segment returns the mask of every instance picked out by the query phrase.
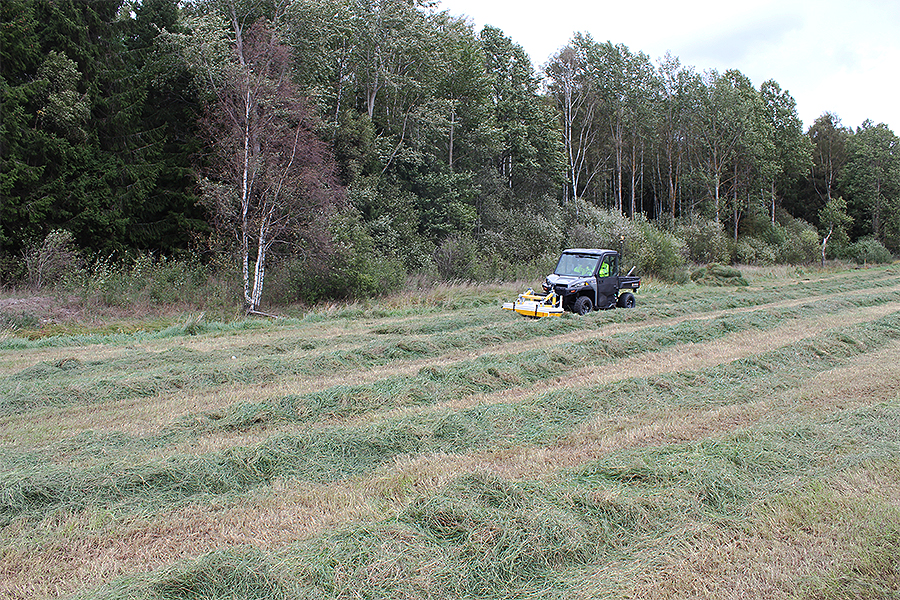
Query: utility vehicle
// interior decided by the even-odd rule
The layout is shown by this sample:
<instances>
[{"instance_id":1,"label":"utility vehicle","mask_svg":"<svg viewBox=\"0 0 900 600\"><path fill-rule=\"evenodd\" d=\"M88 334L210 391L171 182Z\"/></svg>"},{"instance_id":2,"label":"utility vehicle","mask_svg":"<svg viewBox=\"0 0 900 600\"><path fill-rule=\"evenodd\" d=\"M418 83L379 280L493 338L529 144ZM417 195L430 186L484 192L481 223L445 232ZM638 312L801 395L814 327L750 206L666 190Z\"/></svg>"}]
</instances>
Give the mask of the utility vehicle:
<instances>
[{"instance_id":1,"label":"utility vehicle","mask_svg":"<svg viewBox=\"0 0 900 600\"><path fill-rule=\"evenodd\" d=\"M503 308L529 317L557 316L567 310L583 316L593 310L618 307L633 308L637 302L633 292L639 289L641 282L640 277L632 275L634 267L625 275L620 275L620 256L616 250L574 248L564 250L553 273L548 276L543 284L543 294L536 293L531 289L520 295L515 302L503 304Z\"/></svg>"}]
</instances>

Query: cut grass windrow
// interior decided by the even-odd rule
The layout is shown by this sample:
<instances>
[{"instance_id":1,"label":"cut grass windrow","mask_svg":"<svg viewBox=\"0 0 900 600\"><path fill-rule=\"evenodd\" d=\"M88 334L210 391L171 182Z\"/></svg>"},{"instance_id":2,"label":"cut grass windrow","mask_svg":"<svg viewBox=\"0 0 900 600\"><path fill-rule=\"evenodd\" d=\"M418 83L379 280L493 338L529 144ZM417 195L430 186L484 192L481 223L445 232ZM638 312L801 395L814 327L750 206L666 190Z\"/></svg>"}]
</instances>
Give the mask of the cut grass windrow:
<instances>
[{"instance_id":1,"label":"cut grass windrow","mask_svg":"<svg viewBox=\"0 0 900 600\"><path fill-rule=\"evenodd\" d=\"M518 402L476 406L461 411L441 410L415 412L354 427L329 427L279 435L259 445L196 456L175 456L165 460L131 466L113 463L84 469L72 469L47 464L16 469L0 476L0 516L8 521L21 515L31 519L55 508L77 509L95 503L120 510L153 509L187 499L243 492L278 478L329 481L370 473L400 456L421 453L463 453L482 448L550 443L600 412L621 414L681 404L684 398L704 404L740 403L796 385L798 381L900 339L900 312L876 321L833 331L703 373L689 373L587 388L560 390Z\"/></svg>"},{"instance_id":2,"label":"cut grass windrow","mask_svg":"<svg viewBox=\"0 0 900 600\"><path fill-rule=\"evenodd\" d=\"M322 419L351 418L359 419L373 411L383 408L390 410L399 406L448 405L447 397L456 398L453 406L466 405L465 398L478 398L521 387L522 376L513 376L510 366L502 373L488 355L475 361L459 361L454 367L468 366L461 371L462 382L447 377L453 370L437 371L433 368L421 369L416 375L390 377L365 386L342 386L307 395L288 395L258 402L241 402L218 409L183 415L171 425L150 436L138 436L115 432L85 432L40 454L24 453L24 461L57 461L65 457L83 457L98 462L111 455L159 453L169 444L184 444L199 435L209 435L218 432L262 430L274 427L290 428L302 423L313 423ZM566 378L566 385L573 385L584 378L583 374L596 371L602 367L585 365L604 365L621 355L633 363L639 364L638 357L659 357L659 352L630 353L627 349L622 352L602 352L599 361L587 354L564 363L544 364L549 369L571 369L576 376ZM720 329L724 331L737 330L727 335L733 337L742 331L767 331L757 322L751 322L745 314L740 327L728 326ZM540 387L545 387L558 379L542 377L532 368L529 372L536 376L526 381L526 388L540 383ZM616 336L630 341L627 346L650 348L656 347L645 338L632 339L625 336ZM488 392L453 395L454 390L470 390L472 379ZM16 452L10 452L0 461L12 467L23 460ZM851 321L867 318L869 310L853 312ZM542 361L535 351L528 355L527 365ZM707 328L715 325L715 321L698 321L693 324ZM794 307L790 310L806 314L808 307ZM721 339L720 331L713 329L712 340ZM859 303L869 305L872 298L857 298ZM652 330L646 328L630 332L632 336ZM802 321L796 321L794 329L802 328ZM602 338L595 336L594 343L603 342ZM667 345L673 353L678 345ZM743 329L748 323L757 327ZM611 372L622 372L621 366ZM444 377L435 384L435 377ZM875 304L888 309L892 306ZM683 338L674 337L675 343ZM519 355L506 355L511 359Z\"/></svg>"},{"instance_id":3,"label":"cut grass windrow","mask_svg":"<svg viewBox=\"0 0 900 600\"><path fill-rule=\"evenodd\" d=\"M652 470L650 491L616 480L576 483L592 500L625 505L653 531L614 529L612 541L593 557L539 551L533 564L514 551L519 528L532 546L553 538L528 525L528 514L494 518L503 528L465 527L478 521L482 499L515 489L526 509L531 493L540 512L569 506L557 501L573 496L563 468L577 474L613 456L628 456L620 466L639 468L657 444L693 439L691 446L737 437L729 431L788 431L787 440L811 442L843 407L871 408L880 399L896 398L898 342L860 336L852 324L876 320L892 309L874 298L894 288L834 294L846 282L858 288L860 273L832 277L828 297L784 299L774 289L759 292L774 317L853 297L873 308L814 311L771 327L742 328L702 343L682 343L653 352L577 367L536 383L399 407L389 402L382 407L316 417L311 411L302 422L292 413L318 382L338 381L335 376L248 386L239 383L3 417L2 469L26 478L54 465L76 479L106 467L107 483L188 454L196 460L267 450L272 440L307 433L349 432L353 440L364 426L395 432L399 422L414 426L413 435L430 436L428 429L447 413L480 418L498 442L465 445L468 432L458 428L464 454L449 450L400 453L377 470L322 484L322 479L285 476L240 490L194 493L167 489L165 480L101 500L88 489L75 503L45 504L45 510L14 511L2 532L0 598L53 597L128 574L111 588L85 593L91 597L892 597L897 548L898 462L881 445L853 437L822 464L800 464L763 502L741 488L739 474L721 469L731 487L704 478L701 468L677 469L675 478ZM27 365L77 357L85 364L134 351L178 345L209 357L244 350L257 356L348 351L356 343L439 339L416 317L363 323L364 314L325 321L316 333L291 324L238 335L201 334L150 343L86 348L83 355L62 349L20 353ZM471 361L478 354L550 350L572 340L637 332L651 324L634 320L649 303L678 304L677 297L695 292L648 287L638 311L603 312L578 321L596 328L348 372L352 382L374 384L395 375L417 373L441 362ZM670 496L692 499L667 530L659 519L659 502ZM465 333L464 314L431 313L432 329ZM727 361L760 359L764 369L739 367L726 379L733 387L718 384ZM697 312L694 320L713 320L724 313L758 312L756 308ZM858 342L845 357L832 333L843 333ZM455 557L465 538L475 574ZM896 426L873 428L874 440L890 440ZM453 526L454 506L476 514ZM437 514L442 537L431 535L427 515ZM416 508L426 518L422 528L404 516ZM501 537L513 545L476 549ZM872 427L872 414L860 412L859 426ZM473 495L469 477L485 481ZM507 565L518 566L524 575L517 580ZM9 354L3 355L2 372L10 372ZM674 326L682 315L652 326ZM707 484L677 480L677 472ZM523 332L540 324L522 320ZM860 450L849 461L845 446ZM481 571L498 579L485 584ZM747 588L762 580L770 587Z\"/></svg>"},{"instance_id":4,"label":"cut grass windrow","mask_svg":"<svg viewBox=\"0 0 900 600\"><path fill-rule=\"evenodd\" d=\"M450 394L488 393L534 383L583 366L654 351L680 343L697 343L744 329L763 329L774 326L781 319L797 319L886 303L900 298L900 292L882 292L811 302L784 307L724 315L710 321L680 321L674 326L642 327L630 333L603 338L596 321L573 319L546 320L538 324L517 320L478 336L469 331L426 340L398 340L363 352L338 351L306 360L296 356L264 355L253 361L235 361L220 353L207 353L176 347L156 354L133 349L128 356L109 361L83 362L72 357L53 364L41 363L0 381L0 414L18 414L41 407L124 400L215 389L236 384L253 385L323 372L341 371L343 367L357 371L397 361L441 356L451 348L459 354L514 340L519 334L564 340L580 328L579 343L502 355L485 354L473 360L458 360L447 366L422 367L415 375L390 376L369 384L336 386L317 392L233 405L180 419L179 428L192 423L207 431L237 430L281 422L311 422L354 415L399 405L417 405L437 403Z\"/></svg>"},{"instance_id":5,"label":"cut grass windrow","mask_svg":"<svg viewBox=\"0 0 900 600\"><path fill-rule=\"evenodd\" d=\"M255 403L238 403L217 411L183 416L178 426L194 428L197 432L244 430L254 427L278 425L284 423L311 423L338 418L363 417L371 412L403 406L424 406L444 402L449 398L464 398L476 394L488 394L519 387L526 388L539 382L564 376L569 372L628 358L632 359L684 344L703 343L742 331L764 331L787 322L825 313L819 305L806 305L779 311L760 311L710 320L681 322L674 326L643 327L637 330L605 337L597 334L574 341L510 354L486 354L470 360L458 360L445 366L426 366L411 375L393 375L368 384L335 386L318 392L286 396ZM827 308L828 313L846 311L855 306L868 306L896 298L892 296L879 296L875 301L870 297L857 298L855 303L834 303Z\"/></svg>"},{"instance_id":6,"label":"cut grass windrow","mask_svg":"<svg viewBox=\"0 0 900 600\"><path fill-rule=\"evenodd\" d=\"M271 345L251 345L246 348L205 351L174 347L158 353L131 348L115 358L99 361L83 361L76 356L66 356L52 362L42 362L0 380L0 416L20 413L45 407L122 400L213 389L232 384L247 385L347 371L359 371L398 362L436 358L451 352L461 354L511 342L591 331L610 323L658 318L675 314L692 314L720 305L704 298L632 311L614 311L588 319L551 319L533 323L504 315L481 315L471 312L461 315L435 317L426 322L376 326L371 338L348 340L349 347L331 350L335 343L310 342L300 333L293 339L283 338ZM834 305L830 310L840 310L845 301L857 306L896 299L900 293L885 291L812 302L830 303ZM771 301L771 294L756 292L742 296L733 294L721 298L728 307L752 307ZM169 337L207 326L194 321L154 335ZM861 291L873 287L879 281L857 278ZM782 292L780 298L792 297L791 293ZM848 285L843 294L850 292L854 286ZM211 332L222 328L209 325ZM896 279L888 279L885 283L897 283Z\"/></svg>"},{"instance_id":7,"label":"cut grass windrow","mask_svg":"<svg viewBox=\"0 0 900 600\"><path fill-rule=\"evenodd\" d=\"M716 439L645 449L623 450L544 482L518 482L481 474L463 475L438 492L418 497L394 518L348 527L272 553L246 547L214 552L148 575L124 579L81 597L135 600L190 597L317 598L370 598L481 598L544 597L552 589L555 597L621 595L635 587L635 578L606 570L609 564L627 564L640 557L640 569L659 570L659 562L642 556L678 555L685 546L726 528L746 538L742 523L764 527L776 508L787 528L776 533L783 538L802 539L808 525L824 522L817 509L838 509L829 485L851 468L877 469L900 460L900 404L894 401L836 414L825 421L793 421L774 427L756 427ZM820 578L794 581L793 594L813 591L846 597L848 590L868 590L864 597L892 597L900 588L896 567L897 545L900 540L900 509L875 496L868 497L865 553L855 555L856 563L814 573ZM857 503L853 512L862 514L863 504Z\"/></svg>"}]
</instances>

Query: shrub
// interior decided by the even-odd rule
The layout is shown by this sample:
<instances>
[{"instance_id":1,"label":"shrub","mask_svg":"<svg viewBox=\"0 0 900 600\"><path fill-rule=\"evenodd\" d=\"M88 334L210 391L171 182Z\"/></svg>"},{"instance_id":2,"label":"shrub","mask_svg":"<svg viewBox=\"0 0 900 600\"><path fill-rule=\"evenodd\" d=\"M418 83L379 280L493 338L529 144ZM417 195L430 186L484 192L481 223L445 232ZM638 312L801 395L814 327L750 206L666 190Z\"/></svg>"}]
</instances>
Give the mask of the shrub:
<instances>
[{"instance_id":1,"label":"shrub","mask_svg":"<svg viewBox=\"0 0 900 600\"><path fill-rule=\"evenodd\" d=\"M777 261L778 248L759 238L747 236L740 238L735 246L735 258L737 262L749 265L772 265Z\"/></svg>"},{"instance_id":2,"label":"shrub","mask_svg":"<svg viewBox=\"0 0 900 600\"><path fill-rule=\"evenodd\" d=\"M485 257L479 257L479 251L473 239L467 235L459 235L448 238L436 249L433 255L433 261L439 277L445 280L475 280L479 262Z\"/></svg>"},{"instance_id":3,"label":"shrub","mask_svg":"<svg viewBox=\"0 0 900 600\"><path fill-rule=\"evenodd\" d=\"M786 213L782 212L778 214L778 223L769 227L774 232L765 238L776 248L776 261L783 264L809 264L819 261L821 254L821 244L818 232L814 226L804 220L793 217Z\"/></svg>"},{"instance_id":4,"label":"shrub","mask_svg":"<svg viewBox=\"0 0 900 600\"><path fill-rule=\"evenodd\" d=\"M559 249L562 243L562 229L557 204L554 199L543 197L528 201L491 196L484 200L481 213L481 230L476 237L482 251L486 250L503 262L518 263L530 261L535 257L546 252L548 248L555 252Z\"/></svg>"},{"instance_id":5,"label":"shrub","mask_svg":"<svg viewBox=\"0 0 900 600\"><path fill-rule=\"evenodd\" d=\"M866 236L851 244L845 249L846 257L854 261L858 264L881 264L893 262L893 257L883 244L871 236Z\"/></svg>"},{"instance_id":6,"label":"shrub","mask_svg":"<svg viewBox=\"0 0 900 600\"><path fill-rule=\"evenodd\" d=\"M40 322L39 318L31 313L23 312L14 312L0 311L0 331L7 330L14 330L32 328L38 326Z\"/></svg>"},{"instance_id":7,"label":"shrub","mask_svg":"<svg viewBox=\"0 0 900 600\"><path fill-rule=\"evenodd\" d=\"M685 243L673 234L663 230L646 221L642 214L631 220L634 227L633 241L625 241L626 250L630 250L625 259L637 267L639 274L651 274L670 281L677 281L681 279L681 273L684 265Z\"/></svg>"},{"instance_id":8,"label":"shrub","mask_svg":"<svg viewBox=\"0 0 900 600\"><path fill-rule=\"evenodd\" d=\"M581 247L618 248L623 237L627 240L633 240L635 231L634 224L622 214L598 207L582 199L574 199L565 206L562 213L562 228L568 233L562 243L567 247Z\"/></svg>"},{"instance_id":9,"label":"shrub","mask_svg":"<svg viewBox=\"0 0 900 600\"><path fill-rule=\"evenodd\" d=\"M331 217L329 229L331 240L329 248L316 248L306 252L284 257L271 270L265 290L266 301L278 304L287 304L300 300L310 304L329 299L359 299L397 290L403 283L406 273L401 261L391 254L377 251L373 240L363 224L358 212L351 209Z\"/></svg>"},{"instance_id":10,"label":"shrub","mask_svg":"<svg viewBox=\"0 0 900 600\"><path fill-rule=\"evenodd\" d=\"M64 278L76 270L79 266L72 233L66 230L56 229L47 234L41 245L29 249L25 254L25 260L29 287L36 289L41 289L47 286L54 286L62 282Z\"/></svg>"},{"instance_id":11,"label":"shrub","mask_svg":"<svg viewBox=\"0 0 900 600\"><path fill-rule=\"evenodd\" d=\"M684 241L686 257L690 261L700 264L715 262L730 262L729 239L725 234L722 224L711 220L706 220L696 214L678 221L675 230L676 235Z\"/></svg>"},{"instance_id":12,"label":"shrub","mask_svg":"<svg viewBox=\"0 0 900 600\"><path fill-rule=\"evenodd\" d=\"M798 259L791 262L794 264L810 264L816 262L820 255L820 247L821 242L817 231L811 226L802 230L799 235L798 244L794 246L795 252L792 256Z\"/></svg>"}]
</instances>

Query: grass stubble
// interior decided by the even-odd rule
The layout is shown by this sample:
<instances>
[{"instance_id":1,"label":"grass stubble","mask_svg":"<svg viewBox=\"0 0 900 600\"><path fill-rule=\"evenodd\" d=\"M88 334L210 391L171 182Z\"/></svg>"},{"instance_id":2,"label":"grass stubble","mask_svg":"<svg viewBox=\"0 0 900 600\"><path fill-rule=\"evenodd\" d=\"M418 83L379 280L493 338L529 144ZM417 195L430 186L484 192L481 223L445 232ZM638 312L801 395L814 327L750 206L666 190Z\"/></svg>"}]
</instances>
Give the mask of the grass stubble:
<instances>
[{"instance_id":1,"label":"grass stubble","mask_svg":"<svg viewBox=\"0 0 900 600\"><path fill-rule=\"evenodd\" d=\"M359 393L391 378L416 377L499 355L539 353L558 368L532 381L518 381L513 371L498 368L486 390L470 384L420 404L364 403L317 423L248 418L236 429L220 431L184 426L184 415L222 414L223 409L308 393L334 380L325 375L277 376L263 383L228 380L208 387L51 407L6 416L0 424L7 484L39 462L50 461L63 476L106 464L109 476L182 456L220 456L232 450L258 453L301 431L332 432L335 452L345 451L336 432L387 426L379 434L342 438L353 445L343 462L377 447L384 459L325 480L288 471L242 488L141 499L155 490L153 481L130 482L134 502L122 503L121 481L105 496L88 486L82 503L50 502L47 513L12 514L3 528L0 598L52 598L79 590L85 598L280 597L810 597L889 598L898 591L898 417L900 349L896 340L896 273L882 269L878 289L834 294L834 285L801 281L774 299L766 288L742 298L699 296L686 314L666 315L675 290L650 298L641 323L622 310L557 325L513 320L523 339L487 335L493 323L507 327L508 319L485 317L462 308L396 317L342 317L342 326L326 321L318 346L302 348L288 326L228 333L219 349L220 333L151 340L157 353L188 343L201 373L250 348L296 359L403 340L413 351L344 367ZM663 343L651 351L628 350L584 366L559 356L559 344L584 345L599 336L646 336L647 330L719 318L718 335ZM141 343L116 341L77 348L80 363L115 364L116 352ZM434 443L436 427L443 427L439 443L404 446L400 420ZM451 333L481 340L461 350L441 338ZM56 361L77 351L62 345ZM172 435L170 424L181 423L182 434ZM837 281L863 281L850 273ZM15 487L4 486L5 503Z\"/></svg>"}]
</instances>

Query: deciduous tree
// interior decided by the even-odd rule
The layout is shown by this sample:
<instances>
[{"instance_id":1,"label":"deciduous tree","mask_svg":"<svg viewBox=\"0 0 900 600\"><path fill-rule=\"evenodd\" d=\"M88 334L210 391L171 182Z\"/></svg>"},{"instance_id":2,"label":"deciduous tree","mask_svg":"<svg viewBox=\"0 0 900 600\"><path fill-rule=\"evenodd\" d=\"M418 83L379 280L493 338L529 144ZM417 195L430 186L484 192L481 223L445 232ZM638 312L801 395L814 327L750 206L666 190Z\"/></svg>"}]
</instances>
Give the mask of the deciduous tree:
<instances>
[{"instance_id":1,"label":"deciduous tree","mask_svg":"<svg viewBox=\"0 0 900 600\"><path fill-rule=\"evenodd\" d=\"M261 20L246 28L234 7L231 15L232 57L215 89L215 100L207 109L206 126L207 138L216 151L208 169L204 187L204 200L214 213L218 228L236 233L240 253L245 307L249 312L258 311L261 302L267 263L273 245L293 237L305 237L313 243L322 243L319 233L324 230L324 216L340 197L326 143L317 137L313 120L290 78L290 57L288 47L280 43L274 31Z\"/></svg>"},{"instance_id":2,"label":"deciduous tree","mask_svg":"<svg viewBox=\"0 0 900 600\"><path fill-rule=\"evenodd\" d=\"M847 239L846 228L852 223L853 218L847 214L847 205L843 197L836 197L829 200L819 213L819 219L822 232L821 255L821 263L824 267L826 256L826 252L829 242L836 240L846 244Z\"/></svg>"},{"instance_id":3,"label":"deciduous tree","mask_svg":"<svg viewBox=\"0 0 900 600\"><path fill-rule=\"evenodd\" d=\"M566 197L578 198L601 171L602 163L596 160L595 154L601 142L599 126L600 99L595 83L589 75L586 53L595 43L590 36L577 34L570 43L556 54L545 68L549 81L549 89L559 109L565 152L568 184L566 188Z\"/></svg>"},{"instance_id":4,"label":"deciduous tree","mask_svg":"<svg viewBox=\"0 0 900 600\"><path fill-rule=\"evenodd\" d=\"M848 140L848 159L843 178L845 186L852 199L852 209L860 221L867 224L866 229L860 232L872 235L890 249L897 250L900 237L898 229L900 208L900 139L884 124L875 125L871 120L866 120Z\"/></svg>"},{"instance_id":5,"label":"deciduous tree","mask_svg":"<svg viewBox=\"0 0 900 600\"><path fill-rule=\"evenodd\" d=\"M768 80L762 84L760 91L765 107L766 115L772 131L774 148L774 171L768 183L771 223L775 224L775 219L779 185L783 188L788 186L792 180L802 176L812 167L812 146L808 137L803 134L802 122L798 114L795 100L786 90L782 90L778 83L773 80Z\"/></svg>"}]
</instances>

